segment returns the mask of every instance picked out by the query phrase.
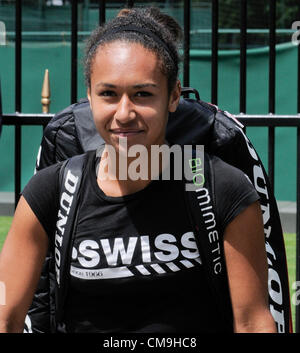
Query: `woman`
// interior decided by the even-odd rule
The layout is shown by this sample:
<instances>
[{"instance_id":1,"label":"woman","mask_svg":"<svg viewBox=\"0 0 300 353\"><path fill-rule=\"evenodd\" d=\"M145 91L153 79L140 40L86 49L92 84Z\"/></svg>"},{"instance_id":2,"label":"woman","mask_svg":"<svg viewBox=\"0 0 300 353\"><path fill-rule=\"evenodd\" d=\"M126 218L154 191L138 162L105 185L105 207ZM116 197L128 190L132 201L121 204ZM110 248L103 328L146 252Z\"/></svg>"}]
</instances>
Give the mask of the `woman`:
<instances>
[{"instance_id":1,"label":"woman","mask_svg":"<svg viewBox=\"0 0 300 353\"><path fill-rule=\"evenodd\" d=\"M87 43L86 58L86 77L89 100L98 132L106 142L101 154L89 153L84 175L76 230L72 248L69 285L63 320L58 330L64 332L212 332L224 330L218 324L218 317L201 262L189 218L183 201L182 182L173 177L170 181L159 180L164 167L159 163L159 169L153 173L153 161L148 157L148 177L135 180L122 177L136 157L128 157L128 148L138 145L144 146L150 157L151 146L164 146L168 113L176 110L180 96L180 83L178 79L178 55L176 44L181 37L181 29L173 19L154 8L122 10L118 17L94 32ZM216 158L213 163L218 216L224 230L224 248L234 322L232 329L236 332L276 332L275 324L268 308L267 281L267 269L262 218L257 194L243 173ZM31 179L22 194L0 258L0 280L5 283L7 304L0 307L0 332L22 332L26 314L34 293L48 246L53 246L58 209L58 179L61 163L41 171ZM116 170L109 169L115 156Z\"/></svg>"}]
</instances>

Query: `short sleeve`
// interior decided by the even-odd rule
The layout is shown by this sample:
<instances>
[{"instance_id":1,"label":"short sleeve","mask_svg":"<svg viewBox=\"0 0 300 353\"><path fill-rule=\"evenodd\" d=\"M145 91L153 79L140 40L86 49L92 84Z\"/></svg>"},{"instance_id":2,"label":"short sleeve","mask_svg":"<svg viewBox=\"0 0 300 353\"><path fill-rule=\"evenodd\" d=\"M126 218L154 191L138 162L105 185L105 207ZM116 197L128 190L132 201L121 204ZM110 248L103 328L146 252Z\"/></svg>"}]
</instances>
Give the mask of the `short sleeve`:
<instances>
[{"instance_id":1,"label":"short sleeve","mask_svg":"<svg viewBox=\"0 0 300 353\"><path fill-rule=\"evenodd\" d=\"M215 195L217 215L222 229L225 230L226 226L239 214L245 209L253 203L259 200L260 198L248 176L240 170L226 163L220 159L215 157L213 160L214 175L215 183Z\"/></svg>"},{"instance_id":2,"label":"short sleeve","mask_svg":"<svg viewBox=\"0 0 300 353\"><path fill-rule=\"evenodd\" d=\"M60 163L47 167L37 172L29 181L21 193L38 219L41 224L49 237L53 234L55 227L58 209L59 198L58 195L58 189L59 171L62 163Z\"/></svg>"}]
</instances>

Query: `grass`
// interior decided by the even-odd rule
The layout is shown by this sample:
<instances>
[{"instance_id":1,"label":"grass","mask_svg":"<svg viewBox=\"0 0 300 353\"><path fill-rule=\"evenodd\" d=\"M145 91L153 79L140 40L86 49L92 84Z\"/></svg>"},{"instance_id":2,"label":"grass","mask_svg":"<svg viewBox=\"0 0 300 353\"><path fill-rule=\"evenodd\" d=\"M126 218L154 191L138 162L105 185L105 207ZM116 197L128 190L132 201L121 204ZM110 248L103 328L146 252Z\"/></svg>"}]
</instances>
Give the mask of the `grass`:
<instances>
[{"instance_id":1,"label":"grass","mask_svg":"<svg viewBox=\"0 0 300 353\"><path fill-rule=\"evenodd\" d=\"M293 297L294 291L292 288L292 284L296 281L296 236L293 232L292 234L288 233L287 232L284 236L286 251L289 276L289 283L291 299ZM0 251L3 244L11 223L13 217L0 217ZM292 303L292 309L293 327L295 332L295 307Z\"/></svg>"},{"instance_id":2,"label":"grass","mask_svg":"<svg viewBox=\"0 0 300 353\"><path fill-rule=\"evenodd\" d=\"M0 219L0 251L2 247L6 236L11 224L12 218L13 217L7 217L1 216Z\"/></svg>"},{"instance_id":3,"label":"grass","mask_svg":"<svg viewBox=\"0 0 300 353\"><path fill-rule=\"evenodd\" d=\"M293 305L293 301L292 298L294 294L295 291L292 286L293 284L296 280L296 234L294 233L287 233L283 235L285 236L284 237L286 252L288 269L289 279L289 285L291 301L292 316L293 322L293 329L295 333L295 305Z\"/></svg>"}]
</instances>

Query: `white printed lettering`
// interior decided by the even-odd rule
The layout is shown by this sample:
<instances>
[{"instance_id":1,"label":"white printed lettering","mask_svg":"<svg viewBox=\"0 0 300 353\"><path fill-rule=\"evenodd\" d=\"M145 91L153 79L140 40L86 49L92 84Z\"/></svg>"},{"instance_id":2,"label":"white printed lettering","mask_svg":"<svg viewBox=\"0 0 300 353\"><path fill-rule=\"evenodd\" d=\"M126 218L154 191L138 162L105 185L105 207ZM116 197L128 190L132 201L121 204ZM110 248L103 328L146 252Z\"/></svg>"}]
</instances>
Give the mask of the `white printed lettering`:
<instances>
[{"instance_id":1,"label":"white printed lettering","mask_svg":"<svg viewBox=\"0 0 300 353\"><path fill-rule=\"evenodd\" d=\"M61 212L61 210L59 210L58 213L58 220L56 224L56 226L58 230L61 234L62 235L64 234L64 230L65 230L64 226L66 225L67 220L67 216L64 216ZM61 242L60 245L61 247Z\"/></svg>"},{"instance_id":2,"label":"white printed lettering","mask_svg":"<svg viewBox=\"0 0 300 353\"><path fill-rule=\"evenodd\" d=\"M161 234L156 237L155 242L155 247L159 249L164 251L159 252L155 252L154 254L157 259L161 261L171 261L175 260L178 256L179 254L179 250L177 246L175 245L169 244L176 242L176 237L171 234ZM166 252L170 254L165 254Z\"/></svg>"},{"instance_id":3,"label":"white printed lettering","mask_svg":"<svg viewBox=\"0 0 300 353\"><path fill-rule=\"evenodd\" d=\"M61 208L65 210L68 216L70 210L70 206L71 206L73 200L73 196L71 196L65 192L63 192L60 202L60 204Z\"/></svg>"},{"instance_id":4,"label":"white printed lettering","mask_svg":"<svg viewBox=\"0 0 300 353\"><path fill-rule=\"evenodd\" d=\"M284 333L285 331L285 322L283 310L279 311L274 308L273 304L271 304L270 307L270 311L273 317L275 322L276 322L277 328L278 333Z\"/></svg>"},{"instance_id":5,"label":"white printed lettering","mask_svg":"<svg viewBox=\"0 0 300 353\"><path fill-rule=\"evenodd\" d=\"M282 291L280 279L278 274L274 269L270 268L269 269L269 277L268 279L269 293L273 301L278 304L281 305L283 300L282 295ZM275 283L275 287L274 285Z\"/></svg>"},{"instance_id":6,"label":"white printed lettering","mask_svg":"<svg viewBox=\"0 0 300 353\"><path fill-rule=\"evenodd\" d=\"M56 248L55 249L55 258L57 266L60 266L61 258L59 250Z\"/></svg>"},{"instance_id":7,"label":"white printed lettering","mask_svg":"<svg viewBox=\"0 0 300 353\"><path fill-rule=\"evenodd\" d=\"M214 230L215 231L209 232L209 239L210 243L220 240L219 239L218 231Z\"/></svg>"},{"instance_id":8,"label":"white printed lettering","mask_svg":"<svg viewBox=\"0 0 300 353\"><path fill-rule=\"evenodd\" d=\"M122 238L115 238L114 245L113 244L113 249L112 251L108 240L109 239L102 239L100 240L104 253L106 256L107 261L108 265L116 267L119 253L123 264L131 264L132 259L135 248L137 241L138 237L130 237L129 239L129 243L126 251L124 244L124 243Z\"/></svg>"},{"instance_id":9,"label":"white printed lettering","mask_svg":"<svg viewBox=\"0 0 300 353\"><path fill-rule=\"evenodd\" d=\"M257 191L265 195L267 199L269 199L268 192L266 187L266 183L264 175L262 169L259 165L255 165L253 168L254 178L254 184ZM259 186L259 180L261 180L263 184L263 187Z\"/></svg>"},{"instance_id":10,"label":"white printed lettering","mask_svg":"<svg viewBox=\"0 0 300 353\"><path fill-rule=\"evenodd\" d=\"M142 256L142 260L144 263L151 262L151 254L149 240L149 236L141 236L140 238L141 244Z\"/></svg>"},{"instance_id":11,"label":"white printed lettering","mask_svg":"<svg viewBox=\"0 0 300 353\"><path fill-rule=\"evenodd\" d=\"M73 194L75 192L77 184L79 178L72 174L70 170L68 170L65 183L65 187L67 191L71 194Z\"/></svg>"},{"instance_id":12,"label":"white printed lettering","mask_svg":"<svg viewBox=\"0 0 300 353\"><path fill-rule=\"evenodd\" d=\"M199 201L199 206L203 206L202 205L210 203L211 200L210 197L208 189L204 188L200 188L202 189L197 189L196 192L204 191L204 195L201 195L197 196L197 199L204 199L204 201L200 202Z\"/></svg>"},{"instance_id":13,"label":"white printed lettering","mask_svg":"<svg viewBox=\"0 0 300 353\"><path fill-rule=\"evenodd\" d=\"M79 253L84 256L78 256L78 260L81 265L85 267L90 268L95 266L99 264L100 260L100 256L97 251L91 250L92 249L99 249L99 246L97 242L92 240L86 240L82 242L81 241L79 248ZM88 258L89 260L85 259Z\"/></svg>"},{"instance_id":14,"label":"white printed lettering","mask_svg":"<svg viewBox=\"0 0 300 353\"><path fill-rule=\"evenodd\" d=\"M198 248L196 244L195 238L193 232L188 232L183 234L181 239L181 243L186 249L187 250L182 250L181 253L184 257L190 259L194 259L199 257L199 253Z\"/></svg>"},{"instance_id":15,"label":"white printed lettering","mask_svg":"<svg viewBox=\"0 0 300 353\"><path fill-rule=\"evenodd\" d=\"M210 212L203 214L203 218L207 218L204 220L205 224L208 223L211 225L209 226L207 226L207 230L217 227L216 226L215 216L214 213Z\"/></svg>"}]
</instances>

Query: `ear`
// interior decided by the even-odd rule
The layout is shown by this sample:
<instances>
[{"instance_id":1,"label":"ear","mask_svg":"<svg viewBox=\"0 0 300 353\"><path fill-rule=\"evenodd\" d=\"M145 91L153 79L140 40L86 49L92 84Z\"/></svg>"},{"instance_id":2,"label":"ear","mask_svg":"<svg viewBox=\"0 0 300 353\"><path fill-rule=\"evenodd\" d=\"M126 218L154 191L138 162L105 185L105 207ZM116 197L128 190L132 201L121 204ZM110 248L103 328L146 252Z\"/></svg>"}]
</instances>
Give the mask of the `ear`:
<instances>
[{"instance_id":1,"label":"ear","mask_svg":"<svg viewBox=\"0 0 300 353\"><path fill-rule=\"evenodd\" d=\"M176 84L170 95L169 102L168 111L171 112L175 112L178 106L181 94L181 84L179 80L176 83Z\"/></svg>"},{"instance_id":2,"label":"ear","mask_svg":"<svg viewBox=\"0 0 300 353\"><path fill-rule=\"evenodd\" d=\"M91 108L91 97L90 86L87 90L87 95L89 102Z\"/></svg>"}]
</instances>

